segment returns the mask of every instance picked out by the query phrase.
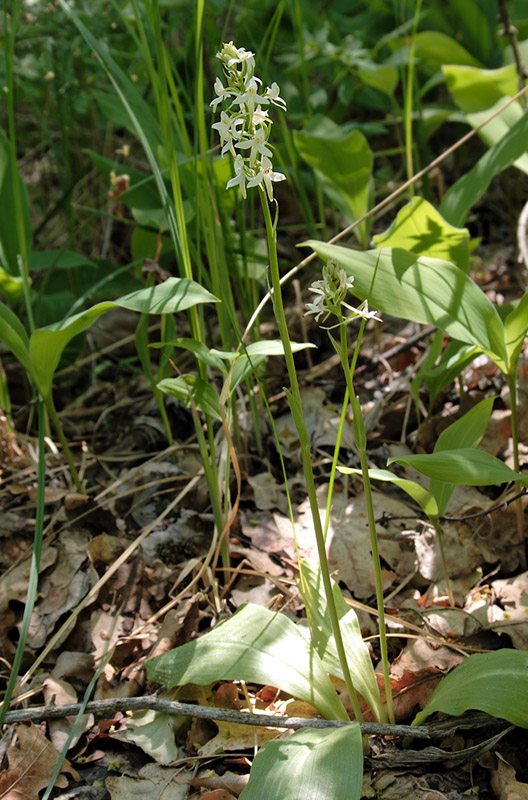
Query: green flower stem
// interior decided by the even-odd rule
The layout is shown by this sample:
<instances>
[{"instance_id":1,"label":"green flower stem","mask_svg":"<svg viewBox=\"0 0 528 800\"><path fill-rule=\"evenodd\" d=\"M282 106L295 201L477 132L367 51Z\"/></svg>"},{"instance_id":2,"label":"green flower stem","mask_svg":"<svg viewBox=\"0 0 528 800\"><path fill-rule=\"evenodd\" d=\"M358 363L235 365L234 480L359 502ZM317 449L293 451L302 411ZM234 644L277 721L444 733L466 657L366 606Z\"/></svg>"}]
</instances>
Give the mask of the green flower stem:
<instances>
[{"instance_id":1,"label":"green flower stem","mask_svg":"<svg viewBox=\"0 0 528 800\"><path fill-rule=\"evenodd\" d=\"M434 526L439 546L443 570L448 594L449 602L452 608L455 608L455 602L450 580L445 552L443 537L438 518L432 518L432 522Z\"/></svg>"},{"instance_id":2,"label":"green flower stem","mask_svg":"<svg viewBox=\"0 0 528 800\"><path fill-rule=\"evenodd\" d=\"M26 601L19 640L0 711L0 730L3 724L17 680L19 670L22 662L37 591L42 544L44 521L44 506L46 470L45 465L45 428L46 424L44 406L43 401L38 400L38 455L37 478L37 493L35 531L34 541Z\"/></svg>"},{"instance_id":3,"label":"green flower stem","mask_svg":"<svg viewBox=\"0 0 528 800\"><path fill-rule=\"evenodd\" d=\"M517 387L516 371L515 374L507 375L507 382L509 387L511 412L511 425L513 449L513 468L515 472L520 472L519 443L518 418ZM524 514L521 496L515 502L519 548L520 565L521 569L525 570L527 565L526 556L526 545L524 529ZM520 493L522 487L520 483L516 483L516 493Z\"/></svg>"},{"instance_id":4,"label":"green flower stem","mask_svg":"<svg viewBox=\"0 0 528 800\"><path fill-rule=\"evenodd\" d=\"M63 428L55 408L51 393L45 400L46 409L56 430L58 436L76 488L80 494L86 494L85 490L82 484L76 467L73 458L72 454L65 436Z\"/></svg>"},{"instance_id":5,"label":"green flower stem","mask_svg":"<svg viewBox=\"0 0 528 800\"><path fill-rule=\"evenodd\" d=\"M379 550L372 496L366 448L366 434L359 400L355 393L352 378L355 360L349 366L347 351L347 340L346 325L340 324L341 344L339 351L344 372L353 413L354 437L360 460L368 519L375 579L376 598L379 621L380 649L383 671L387 710L390 723L394 724L395 720L390 678L383 595L383 590Z\"/></svg>"},{"instance_id":6,"label":"green flower stem","mask_svg":"<svg viewBox=\"0 0 528 800\"><path fill-rule=\"evenodd\" d=\"M287 326L282 299L276 241L276 229L272 221L268 202L265 191L261 188L260 195L264 216L267 238L273 296L274 310L281 340L283 344L291 390L287 393L300 441L303 467L312 515L323 582L334 637L341 667L356 719L362 721L363 717L348 665L342 637L334 598L326 553L324 536L320 516L312 467L310 442L302 413L300 391Z\"/></svg>"}]
</instances>

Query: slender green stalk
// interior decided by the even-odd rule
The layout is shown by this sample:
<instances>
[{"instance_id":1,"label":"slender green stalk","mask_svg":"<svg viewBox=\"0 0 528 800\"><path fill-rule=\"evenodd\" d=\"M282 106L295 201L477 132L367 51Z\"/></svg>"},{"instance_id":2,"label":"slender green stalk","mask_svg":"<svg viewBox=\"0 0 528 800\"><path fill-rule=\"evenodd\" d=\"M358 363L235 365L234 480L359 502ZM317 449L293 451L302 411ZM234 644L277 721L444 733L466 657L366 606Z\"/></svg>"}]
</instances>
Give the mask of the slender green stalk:
<instances>
[{"instance_id":1,"label":"slender green stalk","mask_svg":"<svg viewBox=\"0 0 528 800\"><path fill-rule=\"evenodd\" d=\"M513 450L513 468L515 472L520 472L519 442L517 388L516 371L515 373L507 376L507 382L509 387L511 412L511 423ZM521 569L526 569L526 545L524 527L524 513L522 503L522 498L518 497L515 504L518 540L519 544L519 554ZM516 483L516 493L520 493L522 487L520 483Z\"/></svg>"},{"instance_id":2,"label":"slender green stalk","mask_svg":"<svg viewBox=\"0 0 528 800\"><path fill-rule=\"evenodd\" d=\"M422 0L417 0L415 7L414 17L409 49L409 64L408 68L404 102L404 117L405 139L406 166L407 180L413 176L413 142L412 123L413 101L414 69L415 36L422 3ZM410 185L410 194L414 195L414 185Z\"/></svg>"},{"instance_id":3,"label":"slender green stalk","mask_svg":"<svg viewBox=\"0 0 528 800\"><path fill-rule=\"evenodd\" d=\"M44 522L44 503L46 474L45 469L45 412L43 400L38 401L38 455L37 478L37 492L35 533L30 571L24 613L20 632L20 636L0 712L0 730L3 724L11 699L15 687L18 674L22 661L37 593L39 570L42 547L42 542Z\"/></svg>"},{"instance_id":4,"label":"slender green stalk","mask_svg":"<svg viewBox=\"0 0 528 800\"><path fill-rule=\"evenodd\" d=\"M438 518L434 518L432 521L434 526L440 550L443 571L446 584L449 601L452 608L455 608L455 601L451 585L447 563L442 532Z\"/></svg>"},{"instance_id":5,"label":"slender green stalk","mask_svg":"<svg viewBox=\"0 0 528 800\"><path fill-rule=\"evenodd\" d=\"M290 389L287 393L300 441L303 468L313 521L322 578L330 617L340 663L356 719L360 722L363 718L348 665L333 594L326 553L324 536L318 504L312 466L310 441L302 413L300 391L288 331L282 299L277 251L276 228L272 221L266 193L262 188L260 194L264 216L268 246L273 297L274 311L284 351L290 385Z\"/></svg>"},{"instance_id":6,"label":"slender green stalk","mask_svg":"<svg viewBox=\"0 0 528 800\"><path fill-rule=\"evenodd\" d=\"M85 490L79 477L77 469L74 462L73 457L64 433L60 420L56 411L52 395L50 394L45 400L46 409L56 430L58 436L76 488L80 494L85 494Z\"/></svg>"},{"instance_id":7,"label":"slender green stalk","mask_svg":"<svg viewBox=\"0 0 528 800\"><path fill-rule=\"evenodd\" d=\"M339 351L353 413L354 437L360 460L371 543L372 557L374 569L377 606L379 622L380 648L384 679L384 684L389 721L394 724L395 719L390 680L382 581L381 566L373 503L366 448L367 440L359 399L355 393L352 378L353 373L352 366L348 364L346 324L340 324L341 339Z\"/></svg>"}]
</instances>

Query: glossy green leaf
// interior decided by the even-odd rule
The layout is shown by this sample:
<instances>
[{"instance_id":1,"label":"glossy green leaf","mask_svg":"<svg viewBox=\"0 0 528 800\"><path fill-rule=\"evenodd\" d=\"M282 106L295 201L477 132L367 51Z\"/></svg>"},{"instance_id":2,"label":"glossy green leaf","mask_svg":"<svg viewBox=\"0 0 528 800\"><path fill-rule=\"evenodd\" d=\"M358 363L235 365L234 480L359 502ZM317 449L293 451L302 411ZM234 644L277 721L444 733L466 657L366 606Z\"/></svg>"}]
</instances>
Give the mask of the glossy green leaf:
<instances>
[{"instance_id":1,"label":"glossy green leaf","mask_svg":"<svg viewBox=\"0 0 528 800\"><path fill-rule=\"evenodd\" d=\"M476 345L489 354L502 371L507 372L508 357L503 326L497 311L486 296L464 272L454 265L446 261L418 256L401 249L387 249L361 252L315 240L303 243L311 247L324 260L332 258L345 268L348 274L354 276L354 294L361 300L367 299L370 307L391 315L426 324L433 324L454 338L469 344Z\"/></svg>"},{"instance_id":2,"label":"glossy green leaf","mask_svg":"<svg viewBox=\"0 0 528 800\"><path fill-rule=\"evenodd\" d=\"M340 206L354 220L364 215L368 209L369 199L369 190L372 174L373 154L364 135L358 130L347 132L327 118L323 118L311 123L304 131L294 132L294 141L297 149L302 157L322 178L323 188L330 188L338 192L345 204ZM364 223L361 227L360 239L366 243L366 227Z\"/></svg>"},{"instance_id":3,"label":"glossy green leaf","mask_svg":"<svg viewBox=\"0 0 528 800\"><path fill-rule=\"evenodd\" d=\"M528 332L528 291L526 291L515 309L508 314L505 323L506 346L512 367L512 371L516 369L518 361L524 341ZM528 119L528 114L525 115Z\"/></svg>"},{"instance_id":4,"label":"glossy green leaf","mask_svg":"<svg viewBox=\"0 0 528 800\"><path fill-rule=\"evenodd\" d=\"M27 332L18 318L6 305L0 302L0 340L20 362L29 375L33 376L33 366L29 351L29 338Z\"/></svg>"},{"instance_id":5,"label":"glossy green leaf","mask_svg":"<svg viewBox=\"0 0 528 800\"><path fill-rule=\"evenodd\" d=\"M369 469L369 477L374 480L389 482L397 486L408 494L422 509L427 516L431 518L438 516L439 512L437 503L435 499L429 491L416 482L411 480L402 478L386 470L376 469ZM359 469L338 466L338 470L344 474L356 474L361 475L362 471Z\"/></svg>"},{"instance_id":6,"label":"glossy green leaf","mask_svg":"<svg viewBox=\"0 0 528 800\"><path fill-rule=\"evenodd\" d=\"M292 621L283 614L272 612L261 606L249 604L242 606L234 615L197 639L146 662L148 679L163 684L168 688L191 683L207 685L220 680L243 680L256 683L273 685L311 704L325 717L348 721L348 716L319 658Z\"/></svg>"},{"instance_id":7,"label":"glossy green leaf","mask_svg":"<svg viewBox=\"0 0 528 800\"><path fill-rule=\"evenodd\" d=\"M463 448L476 448L484 435L488 424L495 398L487 398L478 403L465 414L441 432L434 447L434 453L447 450L455 450ZM440 514L444 513L454 488L453 484L431 479L429 486L429 490L437 502Z\"/></svg>"},{"instance_id":8,"label":"glossy green leaf","mask_svg":"<svg viewBox=\"0 0 528 800\"><path fill-rule=\"evenodd\" d=\"M481 351L480 348L465 344L459 341L453 340L448 345L443 352L437 365L424 374L424 381L430 396L430 406L434 401L436 396L454 380L468 364L472 362Z\"/></svg>"},{"instance_id":9,"label":"glossy green leaf","mask_svg":"<svg viewBox=\"0 0 528 800\"><path fill-rule=\"evenodd\" d=\"M369 651L363 640L356 612L345 602L340 588L336 582L332 580L332 588L342 637L347 657L348 665L354 686L367 702L379 722L383 722L387 720L371 658ZM345 680L337 651L321 575L320 567L307 561L303 561L297 582L308 612L312 643L327 670L330 674Z\"/></svg>"},{"instance_id":10,"label":"glossy green leaf","mask_svg":"<svg viewBox=\"0 0 528 800\"><path fill-rule=\"evenodd\" d=\"M485 70L477 67L443 63L442 70L446 79L447 86L456 104L464 113L469 114L487 110L503 97L512 96L518 91L518 77L515 64L511 64L494 70Z\"/></svg>"},{"instance_id":11,"label":"glossy green leaf","mask_svg":"<svg viewBox=\"0 0 528 800\"><path fill-rule=\"evenodd\" d=\"M30 339L30 353L37 385L44 398L51 392L52 378L63 351L70 340L90 327L101 315L115 306L119 306L142 313L153 314L166 314L184 310L196 304L208 302L217 302L216 298L200 285L187 279L169 278L163 283L156 286L135 291L112 302L108 301L96 305L80 313L48 326L35 330Z\"/></svg>"},{"instance_id":12,"label":"glossy green leaf","mask_svg":"<svg viewBox=\"0 0 528 800\"><path fill-rule=\"evenodd\" d=\"M502 649L494 652L472 655L447 675L437 687L423 711L418 713L412 725L419 725L431 714L437 711L457 716L468 710L479 710L508 721L520 727L528 728L528 653L516 650Z\"/></svg>"},{"instance_id":13,"label":"glossy green leaf","mask_svg":"<svg viewBox=\"0 0 528 800\"><path fill-rule=\"evenodd\" d=\"M188 408L192 408L193 402L198 410L213 417L218 420L222 419L220 408L219 395L210 383L196 375L190 374L186 374L173 378L166 378L157 384L157 388L164 393L179 400L184 405Z\"/></svg>"},{"instance_id":14,"label":"glossy green leaf","mask_svg":"<svg viewBox=\"0 0 528 800\"><path fill-rule=\"evenodd\" d=\"M453 263L466 273L469 271L469 231L465 228L456 228L449 224L435 208L427 201L419 197L415 197L401 209L392 224L386 231L373 237L374 244L380 248L386 247L399 248L421 255L444 259Z\"/></svg>"},{"instance_id":15,"label":"glossy green leaf","mask_svg":"<svg viewBox=\"0 0 528 800\"><path fill-rule=\"evenodd\" d=\"M191 338L178 338L165 342L149 344L150 348L160 349L169 345L173 347L187 350L193 353L197 359L224 372L225 372L225 366L222 359L202 342Z\"/></svg>"},{"instance_id":16,"label":"glossy green leaf","mask_svg":"<svg viewBox=\"0 0 528 800\"><path fill-rule=\"evenodd\" d=\"M397 463L412 467L428 477L438 480L459 485L489 485L519 480L528 486L528 475L515 472L497 458L486 452L470 448L463 448L458 450L449 450L427 454L419 454L390 458L387 464Z\"/></svg>"},{"instance_id":17,"label":"glossy green leaf","mask_svg":"<svg viewBox=\"0 0 528 800\"><path fill-rule=\"evenodd\" d=\"M475 448L480 442L486 430L494 403L494 398L490 397L479 402L461 417L446 428L440 434L434 448L434 452L464 448Z\"/></svg>"},{"instance_id":18,"label":"glossy green leaf","mask_svg":"<svg viewBox=\"0 0 528 800\"><path fill-rule=\"evenodd\" d=\"M316 800L361 800L363 774L363 753L361 731L357 722L342 727L322 729L304 728L283 739L266 742L255 757L247 786L240 795L240 800Z\"/></svg>"},{"instance_id":19,"label":"glossy green leaf","mask_svg":"<svg viewBox=\"0 0 528 800\"><path fill-rule=\"evenodd\" d=\"M446 64L454 64L478 67L480 66L479 62L454 38L439 31L428 30L419 32L414 35L414 46L416 58L420 59L426 62L439 66Z\"/></svg>"},{"instance_id":20,"label":"glossy green leaf","mask_svg":"<svg viewBox=\"0 0 528 800\"><path fill-rule=\"evenodd\" d=\"M465 113L468 123L474 128L479 127L512 96L518 91L518 79L515 63L496 70L486 70L462 66L446 65L442 68L450 91L456 104ZM525 112L518 100L506 108L494 119L488 122L479 132L479 136L491 147L508 137L512 128L519 123ZM528 173L528 156L526 152L512 162L523 171Z\"/></svg>"},{"instance_id":21,"label":"glossy green leaf","mask_svg":"<svg viewBox=\"0 0 528 800\"><path fill-rule=\"evenodd\" d=\"M446 192L439 207L439 211L447 221L454 225L462 225L465 220L470 209L485 193L494 177L511 165L526 152L528 139L528 114L524 114L513 125L479 160L471 170L464 175L453 185Z\"/></svg>"}]
</instances>

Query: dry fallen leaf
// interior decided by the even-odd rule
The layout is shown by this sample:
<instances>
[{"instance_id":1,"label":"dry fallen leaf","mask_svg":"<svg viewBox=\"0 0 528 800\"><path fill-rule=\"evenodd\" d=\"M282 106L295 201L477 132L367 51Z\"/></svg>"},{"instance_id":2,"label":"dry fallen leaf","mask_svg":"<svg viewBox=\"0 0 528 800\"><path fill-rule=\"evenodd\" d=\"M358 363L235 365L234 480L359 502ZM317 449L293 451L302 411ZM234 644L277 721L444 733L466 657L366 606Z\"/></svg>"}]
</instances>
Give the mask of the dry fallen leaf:
<instances>
[{"instance_id":1,"label":"dry fallen leaf","mask_svg":"<svg viewBox=\"0 0 528 800\"><path fill-rule=\"evenodd\" d=\"M4 800L35 800L39 795L39 791L47 787L59 758L59 753L34 724L16 726L11 745L7 752L9 764L8 769L0 773L0 797ZM67 760L65 760L55 786L65 788L69 783L63 772L68 772L77 782L80 777Z\"/></svg>"}]
</instances>

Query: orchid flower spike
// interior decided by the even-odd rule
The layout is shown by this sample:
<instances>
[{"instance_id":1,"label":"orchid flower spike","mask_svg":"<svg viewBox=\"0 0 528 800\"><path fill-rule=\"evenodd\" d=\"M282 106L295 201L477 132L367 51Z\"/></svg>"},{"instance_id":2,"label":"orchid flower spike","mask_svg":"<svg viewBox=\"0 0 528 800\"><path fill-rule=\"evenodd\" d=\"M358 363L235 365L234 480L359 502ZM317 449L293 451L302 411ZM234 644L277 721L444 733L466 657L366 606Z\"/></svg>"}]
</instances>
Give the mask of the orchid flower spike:
<instances>
[{"instance_id":1,"label":"orchid flower spike","mask_svg":"<svg viewBox=\"0 0 528 800\"><path fill-rule=\"evenodd\" d=\"M218 77L214 85L216 96L209 104L215 109L222 104L228 105L221 112L221 119L211 126L219 132L223 156L229 151L234 158L235 175L226 185L227 189L238 186L243 197L247 195L246 189L257 186L266 191L269 201L273 200L273 183L285 180L287 176L273 170L272 158L273 154L269 140L272 124L267 107L273 105L286 111L286 103L280 96L280 88L276 82L262 91L262 81L254 74L255 64L254 53L234 46L233 42L225 43L217 55L223 65L226 87Z\"/></svg>"}]
</instances>

